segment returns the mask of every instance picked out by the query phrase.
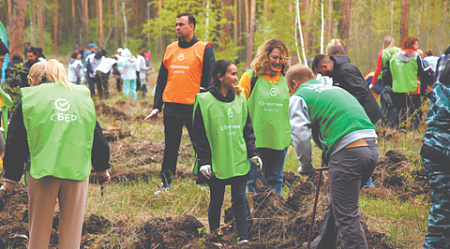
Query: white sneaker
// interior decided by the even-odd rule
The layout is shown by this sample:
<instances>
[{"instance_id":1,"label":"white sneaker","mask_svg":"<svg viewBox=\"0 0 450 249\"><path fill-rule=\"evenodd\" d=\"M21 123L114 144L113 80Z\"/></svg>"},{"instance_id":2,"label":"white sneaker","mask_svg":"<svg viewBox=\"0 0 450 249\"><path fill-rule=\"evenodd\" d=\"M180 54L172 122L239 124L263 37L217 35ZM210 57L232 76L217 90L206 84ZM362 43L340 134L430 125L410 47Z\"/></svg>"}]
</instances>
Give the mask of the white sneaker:
<instances>
[{"instance_id":1,"label":"white sneaker","mask_svg":"<svg viewBox=\"0 0 450 249\"><path fill-rule=\"evenodd\" d=\"M249 241L247 240L242 240L238 242L238 244L242 244L249 243Z\"/></svg>"},{"instance_id":2,"label":"white sneaker","mask_svg":"<svg viewBox=\"0 0 450 249\"><path fill-rule=\"evenodd\" d=\"M171 186L164 187L164 184L162 183L161 182L160 187L161 189L154 192L154 195L157 195L167 192L170 187Z\"/></svg>"}]
</instances>

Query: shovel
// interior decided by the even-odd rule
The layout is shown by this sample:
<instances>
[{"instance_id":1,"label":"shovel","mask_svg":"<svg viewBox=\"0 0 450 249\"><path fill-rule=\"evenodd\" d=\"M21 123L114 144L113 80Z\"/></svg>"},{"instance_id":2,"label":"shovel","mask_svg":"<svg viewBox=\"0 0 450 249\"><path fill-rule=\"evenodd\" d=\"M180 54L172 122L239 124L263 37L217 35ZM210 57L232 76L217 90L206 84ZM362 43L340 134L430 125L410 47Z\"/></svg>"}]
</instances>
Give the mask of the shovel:
<instances>
[{"instance_id":1,"label":"shovel","mask_svg":"<svg viewBox=\"0 0 450 249\"><path fill-rule=\"evenodd\" d=\"M326 167L316 168L316 172L317 170L319 173L318 179L317 182L317 186L316 190L312 216L309 230L308 237L307 245L307 249L311 248L310 247L311 238L314 225L315 216L316 212L317 205L319 194L321 180L323 171L326 170L330 169L329 168L327 165Z\"/></svg>"}]
</instances>

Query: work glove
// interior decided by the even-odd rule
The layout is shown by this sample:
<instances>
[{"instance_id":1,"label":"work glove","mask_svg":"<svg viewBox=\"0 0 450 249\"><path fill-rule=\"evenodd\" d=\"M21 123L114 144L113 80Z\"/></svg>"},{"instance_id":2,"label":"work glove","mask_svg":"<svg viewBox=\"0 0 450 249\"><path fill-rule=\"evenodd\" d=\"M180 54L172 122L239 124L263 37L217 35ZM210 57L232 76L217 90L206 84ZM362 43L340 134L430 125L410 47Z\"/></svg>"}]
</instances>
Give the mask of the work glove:
<instances>
[{"instance_id":1,"label":"work glove","mask_svg":"<svg viewBox=\"0 0 450 249\"><path fill-rule=\"evenodd\" d=\"M107 171L101 171L103 172L98 172L97 171L96 176L98 180L99 185L103 186L103 187L109 182L111 177L110 178L110 173Z\"/></svg>"},{"instance_id":2,"label":"work glove","mask_svg":"<svg viewBox=\"0 0 450 249\"><path fill-rule=\"evenodd\" d=\"M298 171L299 174L304 174L315 173L316 169L312 164L308 167L299 166Z\"/></svg>"},{"instance_id":3,"label":"work glove","mask_svg":"<svg viewBox=\"0 0 450 249\"><path fill-rule=\"evenodd\" d=\"M261 158L259 156L255 156L251 158L250 157L250 161L257 165L260 171L261 169L262 171L263 164Z\"/></svg>"},{"instance_id":4,"label":"work glove","mask_svg":"<svg viewBox=\"0 0 450 249\"><path fill-rule=\"evenodd\" d=\"M7 179L3 179L4 183L3 184L0 188L0 193L7 192L11 191L16 185L18 183L12 180Z\"/></svg>"},{"instance_id":5,"label":"work glove","mask_svg":"<svg viewBox=\"0 0 450 249\"><path fill-rule=\"evenodd\" d=\"M210 178L212 175L211 165L204 165L200 167L200 171L207 179L211 179Z\"/></svg>"}]
</instances>

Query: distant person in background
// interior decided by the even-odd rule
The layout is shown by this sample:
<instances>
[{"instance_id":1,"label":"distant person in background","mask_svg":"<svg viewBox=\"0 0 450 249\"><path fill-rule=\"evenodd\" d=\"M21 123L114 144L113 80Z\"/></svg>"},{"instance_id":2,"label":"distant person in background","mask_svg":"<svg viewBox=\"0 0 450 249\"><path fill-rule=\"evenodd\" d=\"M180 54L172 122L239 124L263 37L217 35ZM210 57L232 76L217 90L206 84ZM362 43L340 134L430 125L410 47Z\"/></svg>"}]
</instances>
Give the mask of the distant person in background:
<instances>
[{"instance_id":1,"label":"distant person in background","mask_svg":"<svg viewBox=\"0 0 450 249\"><path fill-rule=\"evenodd\" d=\"M26 57L27 57L27 61L24 65L27 69L28 71L37 61L38 63L38 53L36 49L37 48L31 47L29 51L27 52Z\"/></svg>"},{"instance_id":2,"label":"distant person in background","mask_svg":"<svg viewBox=\"0 0 450 249\"><path fill-rule=\"evenodd\" d=\"M425 237L423 249L433 249L450 248L450 200L449 196L450 190L450 164L449 166L450 157L450 67L448 62L447 65L442 72L439 80L433 89L430 99L430 104L426 121L427 129L424 135L423 144L421 150L422 164L425 171L431 188L431 206L428 218L428 231Z\"/></svg>"},{"instance_id":3,"label":"distant person in background","mask_svg":"<svg viewBox=\"0 0 450 249\"><path fill-rule=\"evenodd\" d=\"M333 56L345 55L346 53L344 47L340 45L334 45L329 48L328 55L335 55Z\"/></svg>"},{"instance_id":4,"label":"distant person in background","mask_svg":"<svg viewBox=\"0 0 450 249\"><path fill-rule=\"evenodd\" d=\"M5 71L5 79L4 90L11 98L14 104L14 106L9 109L9 113L12 114L15 108L21 99L20 94L20 88L24 87L28 87L29 85L27 77L28 75L28 71L25 67L23 63L23 55L17 51L10 55L10 60L7 68Z\"/></svg>"},{"instance_id":5,"label":"distant person in background","mask_svg":"<svg viewBox=\"0 0 450 249\"><path fill-rule=\"evenodd\" d=\"M395 40L393 36L388 35L384 37L383 44L383 49L379 53L377 61L377 65L375 71L372 83L371 82L372 89L376 94L380 95L381 111L383 115L382 122L383 126L387 125L389 121L387 120L392 119L392 115L395 115L395 112L391 96L392 88L392 78L390 73L389 62L393 55L399 52L400 48L396 47Z\"/></svg>"},{"instance_id":6,"label":"distant person in background","mask_svg":"<svg viewBox=\"0 0 450 249\"><path fill-rule=\"evenodd\" d=\"M43 49L41 48L36 48L38 58L36 59L39 61L46 61L46 59L43 53Z\"/></svg>"},{"instance_id":7,"label":"distant person in background","mask_svg":"<svg viewBox=\"0 0 450 249\"><path fill-rule=\"evenodd\" d=\"M342 54L346 55L346 53L344 45L339 39L332 39L327 45L325 50L326 54L331 55L330 53L330 49L335 46L340 46L344 49L344 53Z\"/></svg>"},{"instance_id":8,"label":"distant person in background","mask_svg":"<svg viewBox=\"0 0 450 249\"><path fill-rule=\"evenodd\" d=\"M150 68L146 65L146 61L145 58L148 53L148 51L144 48L142 48L139 52L137 56L137 60L141 85L139 90L142 91L142 97L143 99L146 97L147 91L147 72L149 69Z\"/></svg>"},{"instance_id":9,"label":"distant person in background","mask_svg":"<svg viewBox=\"0 0 450 249\"><path fill-rule=\"evenodd\" d=\"M146 62L146 66L149 67L150 67L150 62L152 57L150 52L149 50L145 57Z\"/></svg>"},{"instance_id":10,"label":"distant person in background","mask_svg":"<svg viewBox=\"0 0 450 249\"><path fill-rule=\"evenodd\" d=\"M116 75L115 77L116 79L116 87L118 92L120 93L122 90L122 81L121 77ZM123 52L123 50L122 48L118 48L116 52L117 52L115 56L117 59L117 61L120 61L122 52ZM118 68L121 73L123 71L122 68L121 69L119 65Z\"/></svg>"},{"instance_id":11,"label":"distant person in background","mask_svg":"<svg viewBox=\"0 0 450 249\"><path fill-rule=\"evenodd\" d=\"M432 71L436 72L436 68L439 57L433 55L433 53L432 49L428 49L425 53L425 57L423 59L423 64L425 68L429 67L429 66L434 70Z\"/></svg>"},{"instance_id":12,"label":"distant person in background","mask_svg":"<svg viewBox=\"0 0 450 249\"><path fill-rule=\"evenodd\" d=\"M68 78L69 82L77 84L81 84L81 79L83 76L83 67L80 53L76 50L71 54L71 58L69 59L68 72Z\"/></svg>"},{"instance_id":13,"label":"distant person in background","mask_svg":"<svg viewBox=\"0 0 450 249\"><path fill-rule=\"evenodd\" d=\"M257 181L259 181L270 189L274 190L277 194L281 195L283 183L283 175L285 160L287 149L291 142L289 116L288 110L289 102L289 90L284 76L290 67L290 53L288 48L284 42L278 39L266 40L263 45L259 47L255 57L251 64L251 69L246 71L240 79L239 86L243 88L246 97L256 139L256 145L257 151L262 160L262 171L265 177L262 177L256 163L252 163L248 188L249 192L254 193Z\"/></svg>"},{"instance_id":14,"label":"distant person in background","mask_svg":"<svg viewBox=\"0 0 450 249\"><path fill-rule=\"evenodd\" d=\"M24 162L30 157L31 165L25 172L28 178L27 190L28 194L29 248L48 248L51 234L56 200L59 204L59 231L58 248L80 248L81 236L90 174L93 166L100 184L104 185L109 182L110 176L108 172L110 155L109 146L96 119L95 108L87 88L69 83L63 65L53 59L46 62L38 62L30 70L30 84L35 86L21 89L22 101L18 106L11 120L5 149L4 164L4 184L1 192L9 191L15 187L24 173ZM44 67L39 69L37 73L42 77L42 71L49 82L40 85L33 69L44 63ZM72 121L55 119L56 113L61 112L63 108ZM49 141L56 138L61 143L42 143L42 141Z\"/></svg>"},{"instance_id":15,"label":"distant person in background","mask_svg":"<svg viewBox=\"0 0 450 249\"><path fill-rule=\"evenodd\" d=\"M117 60L115 56L108 58L104 58L95 70L95 76L97 85L97 89L99 96L101 99L105 98L109 98L108 82L109 80L110 72L113 71L116 76L120 77L120 73L118 69L117 62Z\"/></svg>"},{"instance_id":16,"label":"distant person in background","mask_svg":"<svg viewBox=\"0 0 450 249\"><path fill-rule=\"evenodd\" d=\"M28 41L24 43L24 53L22 54L27 55L28 52L31 48L31 43Z\"/></svg>"},{"instance_id":17,"label":"distant person in background","mask_svg":"<svg viewBox=\"0 0 450 249\"><path fill-rule=\"evenodd\" d=\"M138 66L136 58L132 55L129 49L125 48L122 53L121 58L118 63L118 65L123 71L122 75L123 83L123 95L128 98L131 93L131 99L135 100L137 99L136 78L136 71L138 70Z\"/></svg>"},{"instance_id":18,"label":"distant person in background","mask_svg":"<svg viewBox=\"0 0 450 249\"><path fill-rule=\"evenodd\" d=\"M422 103L420 94L421 90L419 78L426 73L423 67L422 60L417 51L419 46L418 41L419 39L415 37L407 37L402 43L401 51L392 56L389 64L392 75L392 88L393 92L391 96L396 113L393 119L389 121L392 129L400 126L406 127L405 123L408 117L412 117L412 128L417 128L421 122L422 116L421 105Z\"/></svg>"},{"instance_id":19,"label":"distant person in background","mask_svg":"<svg viewBox=\"0 0 450 249\"><path fill-rule=\"evenodd\" d=\"M98 51L94 53L96 54L92 54L88 56L86 65L87 77L89 78L88 82L89 88L91 92L91 96L95 96L95 86L98 84L95 78L95 69L99 66L101 62L104 58L103 53L102 51Z\"/></svg>"},{"instance_id":20,"label":"distant person in background","mask_svg":"<svg viewBox=\"0 0 450 249\"><path fill-rule=\"evenodd\" d=\"M440 76L442 73L445 67L446 63L450 58L450 45L439 58L436 65L435 77L434 82L433 84L435 85L439 80Z\"/></svg>"}]
</instances>

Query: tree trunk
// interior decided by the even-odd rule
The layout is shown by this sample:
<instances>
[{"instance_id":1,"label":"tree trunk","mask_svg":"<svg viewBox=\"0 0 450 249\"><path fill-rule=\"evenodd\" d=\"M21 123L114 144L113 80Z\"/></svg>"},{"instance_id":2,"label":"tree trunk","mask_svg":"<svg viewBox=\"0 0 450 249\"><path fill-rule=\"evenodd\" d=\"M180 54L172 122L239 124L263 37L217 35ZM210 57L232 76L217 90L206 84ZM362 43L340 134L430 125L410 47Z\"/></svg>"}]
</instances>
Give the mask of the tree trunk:
<instances>
[{"instance_id":1,"label":"tree trunk","mask_svg":"<svg viewBox=\"0 0 450 249\"><path fill-rule=\"evenodd\" d=\"M222 3L222 5L223 9L227 9L227 11L225 13L225 18L227 21L223 26L223 31L224 31L221 35L221 40L220 44L224 44L227 42L223 39L228 38L232 37L231 36L231 31L232 15L231 10L230 12L229 8L231 5L231 0L223 0ZM224 47L223 47L219 49L223 51Z\"/></svg>"},{"instance_id":2,"label":"tree trunk","mask_svg":"<svg viewBox=\"0 0 450 249\"><path fill-rule=\"evenodd\" d=\"M122 47L122 45L120 41L120 35L119 28L117 28L113 34L114 43L116 48ZM120 0L114 0L114 8L113 6L114 12L114 16L116 19L119 15L119 10L118 1ZM113 22L116 23L116 22L117 21Z\"/></svg>"},{"instance_id":3,"label":"tree trunk","mask_svg":"<svg viewBox=\"0 0 450 249\"><path fill-rule=\"evenodd\" d=\"M39 43L41 48L43 48L44 44L44 20L45 22L44 9L43 0L39 0L38 7L38 17L39 35Z\"/></svg>"},{"instance_id":4,"label":"tree trunk","mask_svg":"<svg viewBox=\"0 0 450 249\"><path fill-rule=\"evenodd\" d=\"M126 15L125 10L125 1L123 0L121 1L122 5L122 12L124 24L124 47L127 47L127 37L128 27Z\"/></svg>"},{"instance_id":5,"label":"tree trunk","mask_svg":"<svg viewBox=\"0 0 450 249\"><path fill-rule=\"evenodd\" d=\"M328 4L327 17L326 31L328 35L327 37L328 41L332 39L333 35L333 0L328 0Z\"/></svg>"},{"instance_id":6,"label":"tree trunk","mask_svg":"<svg viewBox=\"0 0 450 249\"><path fill-rule=\"evenodd\" d=\"M321 10L321 23L320 40L320 53L323 54L324 52L324 37L325 27L324 10L324 0L321 0L320 4Z\"/></svg>"},{"instance_id":7,"label":"tree trunk","mask_svg":"<svg viewBox=\"0 0 450 249\"><path fill-rule=\"evenodd\" d=\"M8 15L8 37L10 37L11 33L12 16L12 0L8 0L7 2L8 6L8 13L7 11Z\"/></svg>"},{"instance_id":8,"label":"tree trunk","mask_svg":"<svg viewBox=\"0 0 450 249\"><path fill-rule=\"evenodd\" d=\"M341 20L339 21L338 28L339 36L342 40L344 42L344 46L347 50L349 38L350 19L351 15L351 0L342 0L340 5L341 11Z\"/></svg>"},{"instance_id":9,"label":"tree trunk","mask_svg":"<svg viewBox=\"0 0 450 249\"><path fill-rule=\"evenodd\" d=\"M307 66L308 64L307 65L306 53L304 47L305 47L304 44L303 34L300 13L300 7L299 0L296 0L296 14L297 22L299 30L299 34L301 42L302 51L304 60L304 65Z\"/></svg>"},{"instance_id":10,"label":"tree trunk","mask_svg":"<svg viewBox=\"0 0 450 249\"><path fill-rule=\"evenodd\" d=\"M59 4L58 0L55 0L55 6L54 21L53 38L53 42L54 54L57 55L59 54L58 37L58 31L59 13Z\"/></svg>"},{"instance_id":11,"label":"tree trunk","mask_svg":"<svg viewBox=\"0 0 450 249\"><path fill-rule=\"evenodd\" d=\"M90 0L84 0L84 20L84 39L85 47L88 47L89 45L89 14L88 7L89 3L88 1Z\"/></svg>"},{"instance_id":12,"label":"tree trunk","mask_svg":"<svg viewBox=\"0 0 450 249\"><path fill-rule=\"evenodd\" d=\"M254 32L255 24L256 4L256 0L251 0L250 10L249 17L249 32L247 36L247 40L246 63L246 67L249 68L253 59L253 48Z\"/></svg>"},{"instance_id":13,"label":"tree trunk","mask_svg":"<svg viewBox=\"0 0 450 249\"><path fill-rule=\"evenodd\" d=\"M238 44L238 1L236 0L234 0L234 31L234 43L236 47Z\"/></svg>"},{"instance_id":14,"label":"tree trunk","mask_svg":"<svg viewBox=\"0 0 450 249\"><path fill-rule=\"evenodd\" d=\"M159 50L162 54L164 50L163 43L163 37L160 31L160 34L158 38L159 42L158 43L158 47L159 45L158 52ZM159 0L158 11L158 17L159 15L159 14L162 9L162 0Z\"/></svg>"},{"instance_id":15,"label":"tree trunk","mask_svg":"<svg viewBox=\"0 0 450 249\"><path fill-rule=\"evenodd\" d=\"M104 37L103 20L103 0L98 0L98 4L99 18L99 37L100 47L103 48L104 48Z\"/></svg>"},{"instance_id":16,"label":"tree trunk","mask_svg":"<svg viewBox=\"0 0 450 249\"><path fill-rule=\"evenodd\" d=\"M402 43L405 38L408 37L409 29L408 31L409 13L409 0L401 0L401 18L400 37L400 43Z\"/></svg>"},{"instance_id":17,"label":"tree trunk","mask_svg":"<svg viewBox=\"0 0 450 249\"><path fill-rule=\"evenodd\" d=\"M301 11L303 11L303 13L311 13L310 10L311 0L302 0L302 4L300 10ZM310 32L305 31L304 34L303 33L305 43L304 44L304 48L307 53L309 52L310 44ZM307 15L304 15L305 18L302 18L302 21L301 26L304 27L308 28L310 27L310 23L309 19Z\"/></svg>"},{"instance_id":18,"label":"tree trunk","mask_svg":"<svg viewBox=\"0 0 450 249\"><path fill-rule=\"evenodd\" d=\"M76 40L76 32L78 29L76 19L76 15L75 0L71 0L71 4L72 10L71 9L72 15L72 45L75 45L77 43Z\"/></svg>"},{"instance_id":19,"label":"tree trunk","mask_svg":"<svg viewBox=\"0 0 450 249\"><path fill-rule=\"evenodd\" d=\"M11 30L14 30L14 32L10 32L9 40L10 38L9 46L10 54L12 54L17 51L22 53L22 48L24 31L26 12L27 1L25 0L15 0L15 1L12 18L11 21Z\"/></svg>"}]
</instances>

